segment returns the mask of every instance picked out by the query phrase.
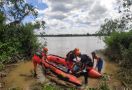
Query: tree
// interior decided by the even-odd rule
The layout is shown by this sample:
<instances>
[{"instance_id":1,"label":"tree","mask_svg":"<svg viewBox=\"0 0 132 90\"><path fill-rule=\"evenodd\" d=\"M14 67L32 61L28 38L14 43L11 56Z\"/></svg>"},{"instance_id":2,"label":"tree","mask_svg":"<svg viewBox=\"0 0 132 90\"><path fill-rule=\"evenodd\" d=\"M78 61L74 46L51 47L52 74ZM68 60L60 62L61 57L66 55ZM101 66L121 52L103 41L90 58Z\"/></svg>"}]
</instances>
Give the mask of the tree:
<instances>
[{"instance_id":1,"label":"tree","mask_svg":"<svg viewBox=\"0 0 132 90\"><path fill-rule=\"evenodd\" d=\"M26 58L24 57L29 58L39 46L39 43L37 42L37 38L34 34L34 29L37 28L44 27L45 22L44 21L40 22L38 21L35 23L34 24L30 23L23 24L22 21L24 18L30 15L34 16L35 17L37 16L37 12L36 12L34 7L31 5L27 3L23 0L0 0L3 2L0 2L0 62L4 63L17 61L19 59L16 57ZM5 23L8 21L9 21L9 23Z\"/></svg>"},{"instance_id":2,"label":"tree","mask_svg":"<svg viewBox=\"0 0 132 90\"><path fill-rule=\"evenodd\" d=\"M120 20L120 24L123 25L124 25L124 29L126 30L131 29L132 25L131 21L132 23L132 13L131 8L132 4L132 0L122 0L117 2L120 4L118 10L121 15Z\"/></svg>"},{"instance_id":3,"label":"tree","mask_svg":"<svg viewBox=\"0 0 132 90\"><path fill-rule=\"evenodd\" d=\"M109 35L113 32L122 32L126 30L130 30L132 27L132 22L131 24L132 20L132 10L131 12L132 1L130 0L118 0L117 3L118 7L119 5L118 10L119 14L120 12L120 17L119 17L115 19L106 19L104 24L102 26L101 24L100 31L98 32L96 33L103 34L108 34Z\"/></svg>"},{"instance_id":4,"label":"tree","mask_svg":"<svg viewBox=\"0 0 132 90\"><path fill-rule=\"evenodd\" d=\"M119 24L118 20L110 20L106 19L104 24L102 26L101 24L100 31L97 33L102 35L103 34L109 35L113 32L120 31L118 30Z\"/></svg>"},{"instance_id":5,"label":"tree","mask_svg":"<svg viewBox=\"0 0 132 90\"><path fill-rule=\"evenodd\" d=\"M36 17L38 13L37 12L33 6L27 3L23 0L2 0L0 4L0 9L4 14L4 15L7 17L5 18L11 22L15 23L19 23L27 16L31 15L35 17Z\"/></svg>"},{"instance_id":6,"label":"tree","mask_svg":"<svg viewBox=\"0 0 132 90\"><path fill-rule=\"evenodd\" d=\"M131 79L132 73L129 72L132 72L131 65L132 67L132 61L131 63L132 57L131 58L132 52L132 22L131 24L132 20L132 0L118 0L118 6L119 4L118 10L120 14L120 17L119 17L115 19L107 19L103 25L101 25L101 28L99 32L97 33L102 33L109 34L109 36L104 38L104 41L107 47L105 50L106 55L112 60L118 62L121 67L121 72L119 73L120 77L123 81L127 83L128 86L131 86L132 82L132 77ZM129 30L129 32L124 32L127 30Z\"/></svg>"}]
</instances>

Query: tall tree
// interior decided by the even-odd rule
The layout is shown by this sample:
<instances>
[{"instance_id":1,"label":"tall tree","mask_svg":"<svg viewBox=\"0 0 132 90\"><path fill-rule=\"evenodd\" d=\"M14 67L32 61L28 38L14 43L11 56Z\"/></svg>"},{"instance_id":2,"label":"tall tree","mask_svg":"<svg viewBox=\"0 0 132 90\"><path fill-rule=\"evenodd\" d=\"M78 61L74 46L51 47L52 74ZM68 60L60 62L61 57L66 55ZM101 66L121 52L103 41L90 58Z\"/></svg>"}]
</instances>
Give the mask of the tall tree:
<instances>
[{"instance_id":1,"label":"tall tree","mask_svg":"<svg viewBox=\"0 0 132 90\"><path fill-rule=\"evenodd\" d=\"M33 6L27 3L23 0L1 0L0 5L0 9L4 14L6 17L6 19L10 21L10 22L19 23L27 16L31 15L35 17L36 17L38 13L37 12Z\"/></svg>"},{"instance_id":2,"label":"tall tree","mask_svg":"<svg viewBox=\"0 0 132 90\"><path fill-rule=\"evenodd\" d=\"M117 20L110 20L106 19L104 24L102 26L101 24L100 31L97 32L102 35L105 34L109 35L113 32L115 32L119 31L118 27L119 29L119 21Z\"/></svg>"},{"instance_id":3,"label":"tall tree","mask_svg":"<svg viewBox=\"0 0 132 90\"><path fill-rule=\"evenodd\" d=\"M112 33L113 32L121 32L126 30L130 30L132 27L132 22L131 24L132 20L132 0L118 0L117 3L117 4L119 7L118 6L118 11L120 15L121 16L115 19L106 19L104 24L102 26L101 24L100 31L97 33L102 34L108 34L108 35Z\"/></svg>"}]
</instances>

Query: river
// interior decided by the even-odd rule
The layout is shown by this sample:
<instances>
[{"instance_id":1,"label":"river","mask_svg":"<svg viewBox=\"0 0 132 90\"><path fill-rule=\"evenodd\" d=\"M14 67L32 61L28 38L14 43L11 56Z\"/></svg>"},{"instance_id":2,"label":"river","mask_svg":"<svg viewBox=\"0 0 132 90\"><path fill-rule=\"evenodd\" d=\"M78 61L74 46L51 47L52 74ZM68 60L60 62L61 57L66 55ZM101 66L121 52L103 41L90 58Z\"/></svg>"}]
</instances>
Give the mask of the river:
<instances>
[{"instance_id":1,"label":"river","mask_svg":"<svg viewBox=\"0 0 132 90\"><path fill-rule=\"evenodd\" d=\"M38 39L40 43L44 44L45 39L47 42L47 46L49 50L49 54L54 54L59 55L65 57L65 56L69 51L74 49L75 48L79 48L81 52L81 53L90 55L91 52L96 50L103 49L104 49L105 45L105 44L102 39L98 38L100 37L89 36L86 36L82 37L39 37Z\"/></svg>"}]
</instances>

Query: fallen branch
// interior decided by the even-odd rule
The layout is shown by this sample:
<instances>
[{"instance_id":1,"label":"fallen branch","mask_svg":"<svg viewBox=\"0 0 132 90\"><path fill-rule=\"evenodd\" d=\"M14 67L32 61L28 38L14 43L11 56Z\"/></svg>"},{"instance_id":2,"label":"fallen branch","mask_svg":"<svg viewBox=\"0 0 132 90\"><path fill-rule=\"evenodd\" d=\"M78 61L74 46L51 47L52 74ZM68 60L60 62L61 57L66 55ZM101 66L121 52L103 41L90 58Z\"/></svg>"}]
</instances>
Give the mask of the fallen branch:
<instances>
[{"instance_id":1,"label":"fallen branch","mask_svg":"<svg viewBox=\"0 0 132 90\"><path fill-rule=\"evenodd\" d=\"M125 90L129 90L129 88L127 84L123 81L121 81L121 82L125 88Z\"/></svg>"}]
</instances>

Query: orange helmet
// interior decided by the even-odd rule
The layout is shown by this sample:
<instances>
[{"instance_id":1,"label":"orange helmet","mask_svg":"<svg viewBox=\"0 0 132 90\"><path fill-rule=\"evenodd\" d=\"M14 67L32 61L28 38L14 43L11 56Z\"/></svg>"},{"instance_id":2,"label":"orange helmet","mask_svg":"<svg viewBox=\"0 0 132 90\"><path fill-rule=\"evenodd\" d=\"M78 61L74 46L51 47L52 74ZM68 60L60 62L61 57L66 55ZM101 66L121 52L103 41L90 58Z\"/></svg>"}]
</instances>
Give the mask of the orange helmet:
<instances>
[{"instance_id":1,"label":"orange helmet","mask_svg":"<svg viewBox=\"0 0 132 90\"><path fill-rule=\"evenodd\" d=\"M75 52L80 50L78 49L80 48L75 48L74 50Z\"/></svg>"},{"instance_id":2,"label":"orange helmet","mask_svg":"<svg viewBox=\"0 0 132 90\"><path fill-rule=\"evenodd\" d=\"M48 50L49 49L45 47L44 46L43 51L47 52Z\"/></svg>"},{"instance_id":3,"label":"orange helmet","mask_svg":"<svg viewBox=\"0 0 132 90\"><path fill-rule=\"evenodd\" d=\"M74 51L76 56L77 54L77 56L80 55L80 53L79 48L75 48Z\"/></svg>"}]
</instances>

